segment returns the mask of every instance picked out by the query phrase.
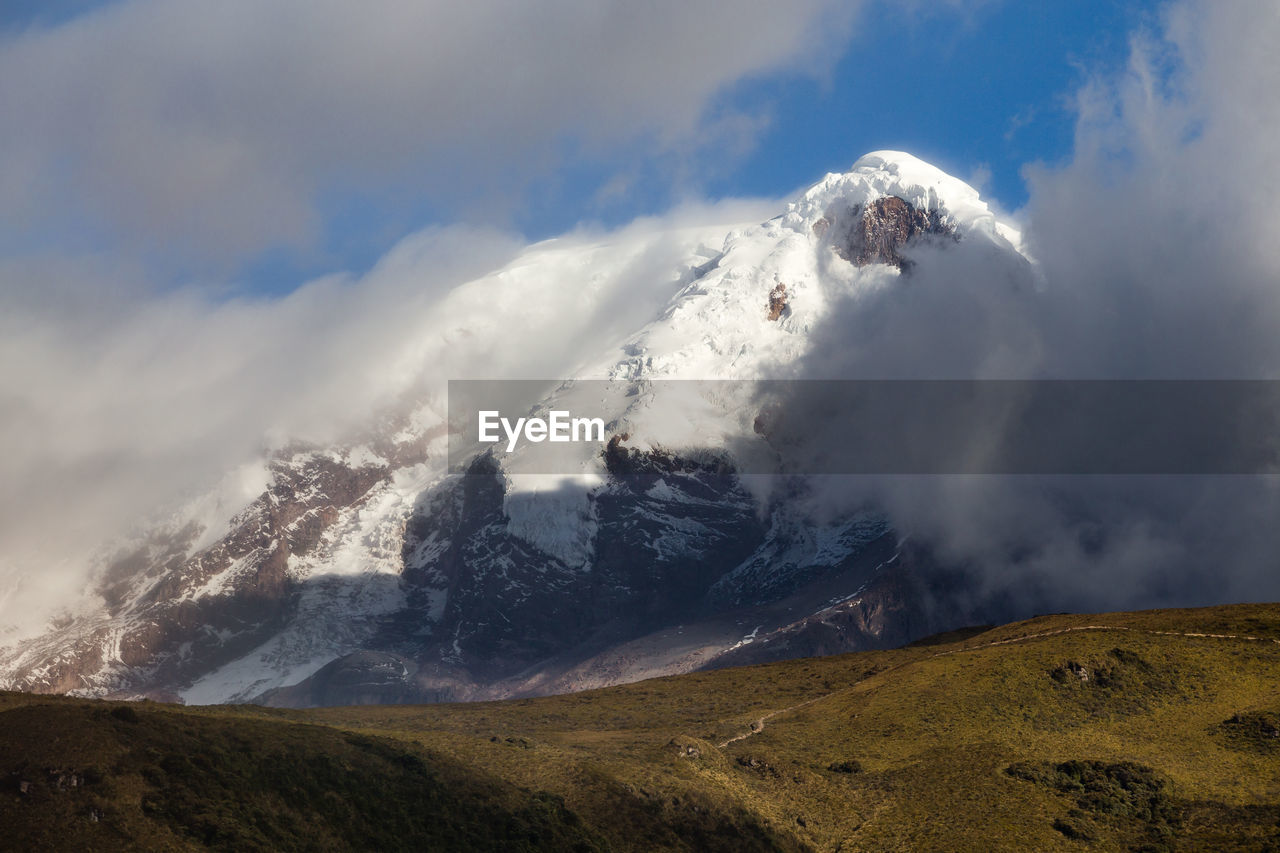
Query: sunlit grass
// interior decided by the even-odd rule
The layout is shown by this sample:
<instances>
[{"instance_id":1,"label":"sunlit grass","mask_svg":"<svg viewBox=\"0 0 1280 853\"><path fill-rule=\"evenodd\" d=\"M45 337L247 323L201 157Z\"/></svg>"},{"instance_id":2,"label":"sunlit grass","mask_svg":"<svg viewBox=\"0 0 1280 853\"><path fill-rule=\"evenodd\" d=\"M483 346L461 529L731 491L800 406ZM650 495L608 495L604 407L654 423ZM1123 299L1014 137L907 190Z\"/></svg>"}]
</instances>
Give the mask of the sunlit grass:
<instances>
[{"instance_id":1,"label":"sunlit grass","mask_svg":"<svg viewBox=\"0 0 1280 853\"><path fill-rule=\"evenodd\" d=\"M460 705L353 707L288 712L248 707L193 708L147 705L139 713L194 734L180 746L189 762L172 764L193 776L260 779L262 803L285 803L290 828L333 835L322 820L253 774L255 754L281 755L303 774L322 756L345 756L355 780L399 751L425 759L474 810L488 808L612 849L1032 850L1115 849L1259 849L1276 836L1280 810L1280 742L1271 744L1280 693L1280 605L1249 605L1195 610L1040 618L944 643L687 675L565 696ZM112 756L138 750L126 726L93 703L60 700L48 728L79 726L82 733L42 745L17 743L6 728L5 760L66 765L94 752L112 794L73 794L106 797L124 830L198 843L189 826L142 808L158 777L140 770L115 773ZM1066 790L1058 766L1085 767L1106 796ZM243 760L202 769L200 755L226 752L225 740L248 739ZM1133 766L1150 784L1134 793L1111 783L1111 768ZM257 813L253 797L211 811L233 822ZM0 709L51 700L7 695ZM350 758L363 742L378 744L364 759ZM86 837L110 848L98 823ZM1158 798L1157 808L1135 807L1137 796ZM170 743L165 740L153 760L162 769ZM226 786L205 780L217 801ZM99 746L77 745L82 737L100 738ZM392 784L423 784L411 775Z\"/></svg>"}]
</instances>

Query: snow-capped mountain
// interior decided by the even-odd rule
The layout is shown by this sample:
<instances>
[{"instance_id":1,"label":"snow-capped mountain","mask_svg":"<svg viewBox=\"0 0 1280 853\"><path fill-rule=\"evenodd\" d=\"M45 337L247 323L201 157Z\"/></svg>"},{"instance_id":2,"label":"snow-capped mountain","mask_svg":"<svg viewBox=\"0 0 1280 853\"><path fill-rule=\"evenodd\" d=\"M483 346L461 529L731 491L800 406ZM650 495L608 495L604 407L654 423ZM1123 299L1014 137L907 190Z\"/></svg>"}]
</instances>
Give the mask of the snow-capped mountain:
<instances>
[{"instance_id":1,"label":"snow-capped mountain","mask_svg":"<svg viewBox=\"0 0 1280 853\"><path fill-rule=\"evenodd\" d=\"M522 314L541 310L529 270L573 270L582 287L583 324L621 329L602 350L578 353L582 366L570 379L593 379L591 405L607 414L609 433L601 444L574 445L560 475L539 474L527 455L476 453L465 458L465 473L449 473L443 374L402 408L372 417L363 435L338 447L289 446L235 480L250 491L218 489L102 557L86 602L40 636L0 653L0 687L88 695L177 697L192 703L255 701L291 705L467 699L566 691L733 663L897 644L973 617L972 607L939 593L947 574L872 508L819 520L806 512L804 477L763 488L736 472L743 439L768 444L749 394L721 393L677 401L659 380L792 378L811 347L811 335L838 301L909 283L916 251L980 247L1002 271L1033 276L1014 229L999 221L973 188L904 153L876 152L815 185L774 218L760 224L691 226L660 236L680 247L679 268L646 270L658 299L650 316L611 315L610 289L638 286L626 259L635 246L538 244L495 273L460 287L436 307L449 322L423 354L462 374L483 375L483 349ZM531 407L582 405L585 384L550 383ZM475 363L448 361L446 353L475 353Z\"/></svg>"}]
</instances>

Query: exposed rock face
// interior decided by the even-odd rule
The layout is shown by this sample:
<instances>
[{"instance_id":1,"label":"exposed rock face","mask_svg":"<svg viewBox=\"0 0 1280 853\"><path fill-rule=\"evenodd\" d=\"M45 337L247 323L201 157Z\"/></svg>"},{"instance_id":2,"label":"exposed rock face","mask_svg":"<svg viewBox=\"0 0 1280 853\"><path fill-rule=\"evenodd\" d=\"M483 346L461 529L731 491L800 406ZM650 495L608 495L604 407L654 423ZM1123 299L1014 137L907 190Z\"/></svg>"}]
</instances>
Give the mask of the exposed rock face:
<instances>
[{"instance_id":1,"label":"exposed rock face","mask_svg":"<svg viewBox=\"0 0 1280 853\"><path fill-rule=\"evenodd\" d=\"M778 283L770 292L769 297L767 319L770 321L776 321L789 312L786 284Z\"/></svg>"},{"instance_id":2,"label":"exposed rock face","mask_svg":"<svg viewBox=\"0 0 1280 853\"><path fill-rule=\"evenodd\" d=\"M591 497L596 530L591 565L574 567L513 534L504 522L504 480L492 460L479 456L467 473L424 501L406 529L404 577L409 608L388 625L380 640L388 651L413 657L421 663L420 696L472 697L485 695L483 684L521 678L521 673L558 659L567 667L618 642L709 612L705 597L712 585L745 559L762 542L764 526L756 514L754 501L731 474L719 470L718 464L623 448L621 435L610 442L610 485ZM514 682L501 689L520 691Z\"/></svg>"},{"instance_id":3,"label":"exposed rock face","mask_svg":"<svg viewBox=\"0 0 1280 853\"><path fill-rule=\"evenodd\" d=\"M244 698L279 706L456 701L561 692L693 669L899 644L947 624L927 616L919 582L899 577L898 538L880 518L863 515L818 527L791 515L785 498L764 516L725 458L712 452L692 459L670 451L633 449L619 433L604 450L608 485L589 494L590 558L574 565L518 535L506 512L509 484L492 456L476 456L467 473L424 491L405 525L399 553L401 604L378 619L353 652L342 653L299 684L241 694ZM287 625L307 618L298 602L326 580L294 576L300 556L330 547L331 529L363 504L388 472L382 465L351 466L326 454L304 452L276 462L270 488L237 518L226 537L185 557L199 531L183 530L153 537L139 551L123 556L102 580L111 611L89 634L52 634L17 661L19 689L175 698L175 691L264 645Z\"/></svg>"},{"instance_id":4,"label":"exposed rock face","mask_svg":"<svg viewBox=\"0 0 1280 853\"><path fill-rule=\"evenodd\" d=\"M561 560L508 531L504 512L505 484L499 468L488 456L477 457L466 474L429 495L408 523L405 534L403 583L409 605L384 632L381 639L387 650L419 654L424 645L436 652L426 657L447 666L468 665L474 679L480 682L505 678L579 640L589 609L583 577Z\"/></svg>"},{"instance_id":5,"label":"exposed rock face","mask_svg":"<svg viewBox=\"0 0 1280 853\"><path fill-rule=\"evenodd\" d=\"M626 435L615 435L606 451L609 485L592 494L590 514L596 526L589 563L573 566L512 533L503 511L507 483L492 457L476 457L467 473L425 496L409 523L404 544L406 608L391 618L373 643L382 654L341 658L298 686L275 691L262 698L272 704L453 701L539 694L602 686L626 678L806 655L893 646L946 626L957 616L929 600L928 566L917 556L904 574L896 534L873 514L844 519L818 530L790 514L784 502L765 517L724 460L712 454L702 459L625 447Z\"/></svg>"},{"instance_id":6,"label":"exposed rock face","mask_svg":"<svg viewBox=\"0 0 1280 853\"><path fill-rule=\"evenodd\" d=\"M934 563L926 551L918 547L899 548L878 566L872 576L856 594L822 607L770 632L761 634L754 642L718 656L710 665L715 668L767 662L793 658L825 655L860 649L893 648L972 618L976 613L958 605L949 592L963 588L968 581L963 573L944 569Z\"/></svg>"},{"instance_id":7,"label":"exposed rock face","mask_svg":"<svg viewBox=\"0 0 1280 853\"><path fill-rule=\"evenodd\" d=\"M835 219L838 225L843 221L846 231L833 245L842 257L858 266L879 263L892 265L904 270L910 267L910 261L900 253L913 239L929 235L955 237L955 230L938 210L921 210L899 197L887 196L875 200L864 206L855 206L843 217L830 214L826 218Z\"/></svg>"},{"instance_id":8,"label":"exposed rock face","mask_svg":"<svg viewBox=\"0 0 1280 853\"><path fill-rule=\"evenodd\" d=\"M22 650L10 662L10 688L36 692L87 691L112 695L155 694L156 687L178 685L245 654L276 632L293 613L298 590L289 568L290 557L309 554L338 519L341 510L359 503L373 486L387 477L388 467L375 464L352 466L327 453L294 448L280 453L270 464L270 487L233 519L226 534L208 547L192 553L192 546L204 531L191 523L177 530L158 529L133 550L112 560L97 582L107 609L92 627L69 626L70 634L55 632Z\"/></svg>"}]
</instances>

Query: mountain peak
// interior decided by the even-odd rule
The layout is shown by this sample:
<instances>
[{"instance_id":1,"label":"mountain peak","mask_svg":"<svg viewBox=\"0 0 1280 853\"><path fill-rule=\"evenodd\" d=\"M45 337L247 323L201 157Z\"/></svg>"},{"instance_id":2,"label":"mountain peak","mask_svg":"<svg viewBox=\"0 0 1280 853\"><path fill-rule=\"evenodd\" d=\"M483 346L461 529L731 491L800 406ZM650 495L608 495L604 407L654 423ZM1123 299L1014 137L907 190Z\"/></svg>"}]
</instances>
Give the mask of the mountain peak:
<instances>
[{"instance_id":1,"label":"mountain peak","mask_svg":"<svg viewBox=\"0 0 1280 853\"><path fill-rule=\"evenodd\" d=\"M857 174L875 178L885 175L902 187L909 190L920 187L934 187L941 197L958 200L962 198L977 198L979 194L974 188L933 165L906 152L891 150L878 150L860 157L849 170L849 174Z\"/></svg>"},{"instance_id":2,"label":"mountain peak","mask_svg":"<svg viewBox=\"0 0 1280 853\"><path fill-rule=\"evenodd\" d=\"M908 153L894 150L878 150L860 157L847 172L829 174L802 194L800 198L789 206L788 215L803 220L794 225L811 228L823 218L831 219L831 213L856 207L864 209L881 198L897 197L918 211L935 212L960 234L978 232L988 234L1011 230L997 224L995 215L976 189L963 181Z\"/></svg>"}]
</instances>

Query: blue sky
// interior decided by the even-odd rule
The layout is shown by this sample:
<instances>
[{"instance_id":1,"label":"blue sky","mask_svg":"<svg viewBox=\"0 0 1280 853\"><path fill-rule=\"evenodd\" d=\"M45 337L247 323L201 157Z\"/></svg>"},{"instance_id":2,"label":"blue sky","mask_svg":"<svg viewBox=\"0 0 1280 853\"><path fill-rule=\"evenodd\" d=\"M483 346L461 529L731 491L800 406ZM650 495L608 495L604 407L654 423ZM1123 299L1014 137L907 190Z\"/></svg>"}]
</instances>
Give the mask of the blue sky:
<instances>
[{"instance_id":1,"label":"blue sky","mask_svg":"<svg viewBox=\"0 0 1280 853\"><path fill-rule=\"evenodd\" d=\"M328 271L367 269L401 237L425 226L463 221L514 229L530 240L554 236L584 222L614 225L664 210L685 198L781 197L849 164L868 149L905 149L975 184L1003 210L1017 210L1028 198L1019 170L1028 162L1061 162L1071 151L1074 120L1071 98L1089 73L1105 73L1123 64L1132 34L1157 24L1159 4L1142 0L1068 0L1034 3L988 0L953 4L867 2L848 27L807 55L802 43L786 62L765 61L719 80L695 106L701 119L673 144L655 144L654 122L593 139L589 116L548 128L522 152L518 138L497 144L493 167L486 170L486 152L462 135L460 147L438 152L426 141L387 174L345 176L343 163L322 156L298 193L305 196L304 222L278 237L193 249L190 231L171 236L141 214L135 228L122 230L112 213L86 211L76 198L54 206L53 213L9 239L8 254L21 253L24 246L64 252L129 256L165 285L197 280L231 282L230 291L277 295ZM0 5L0 25L11 38L97 25L105 6L142 8L132 19L146 23L148 2L12 1ZM204 205L199 187L175 198L184 208ZM272 160L272 168L289 171L289 161ZM70 158L96 159L93 153L75 152ZM190 230L209 229L199 218ZM502 62L501 53L480 62ZM715 16L706 37L714 39Z\"/></svg>"},{"instance_id":2,"label":"blue sky","mask_svg":"<svg viewBox=\"0 0 1280 853\"><path fill-rule=\"evenodd\" d=\"M753 156L728 180L714 187L716 192L773 194L814 179L822 170L838 170L865 149L889 148L909 151L967 180L980 170L990 172L989 184L982 189L1009 211L1022 205L1028 196L1018 171L1031 160L1058 161L1070 152L1074 118L1071 99L1086 74L1123 64L1131 31L1149 24L1157 4L1106 0L1070 0L1066 2L1010 2L989 4L965 15L939 10L910 19L881 6L873 7L826 86L793 80L741 91L740 98L765 100L773 106L774 124Z\"/></svg>"},{"instance_id":3,"label":"blue sky","mask_svg":"<svg viewBox=\"0 0 1280 853\"><path fill-rule=\"evenodd\" d=\"M1028 200L1021 167L1032 162L1058 163L1071 153L1075 116L1073 96L1089 74L1111 73L1126 61L1131 35L1155 27L1161 3L1145 0L1059 0L1055 2L987 2L970 11L935 9L908 16L881 3L866 10L834 69L817 80L807 74L785 73L743 80L724 93L710 109L764 116L767 122L748 153L721 164L713 151L695 166L694 185L683 190L712 198L749 196L782 197L852 163L865 152L880 149L906 150L968 181L984 179L980 190L1003 210L1014 211ZM642 164L627 193L601 201L599 190L619 164L609 159L570 159L537 183L511 220L531 240L554 236L584 221L614 226L640 215L658 213L679 200L682 188L663 173L664 163ZM382 247L374 231L362 245L350 235L386 224L349 199L335 205L337 227L332 240L350 240L356 257L376 258ZM262 275L287 277L291 257L278 255L257 270ZM442 217L425 203L420 222Z\"/></svg>"},{"instance_id":4,"label":"blue sky","mask_svg":"<svg viewBox=\"0 0 1280 853\"><path fill-rule=\"evenodd\" d=\"M907 16L883 3L868 8L831 73L818 80L796 73L744 80L722 96L712 109L744 111L769 117L750 154L726 168L711 165L699 189L710 197L749 196L777 197L810 184L829 171L841 171L868 150L904 149L966 180L985 177L982 193L1010 212L1028 200L1020 169L1030 162L1058 163L1071 152L1075 115L1073 97L1088 75L1113 73L1127 58L1131 36L1158 26L1160 3L1135 0L1064 0L1060 2L987 2L965 12L940 7ZM639 191L611 207L592 203L594 169L567 170L554 177L544 198L535 198L519 221L532 235L545 236L570 226L578 219L596 217L612 223L671 203L670 188L656 180L651 192Z\"/></svg>"}]
</instances>

